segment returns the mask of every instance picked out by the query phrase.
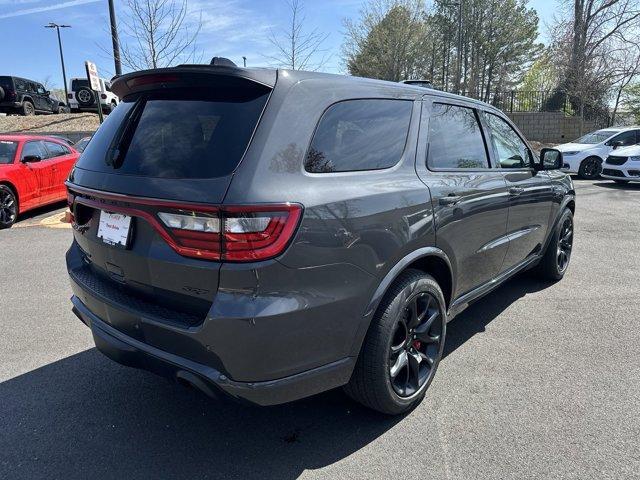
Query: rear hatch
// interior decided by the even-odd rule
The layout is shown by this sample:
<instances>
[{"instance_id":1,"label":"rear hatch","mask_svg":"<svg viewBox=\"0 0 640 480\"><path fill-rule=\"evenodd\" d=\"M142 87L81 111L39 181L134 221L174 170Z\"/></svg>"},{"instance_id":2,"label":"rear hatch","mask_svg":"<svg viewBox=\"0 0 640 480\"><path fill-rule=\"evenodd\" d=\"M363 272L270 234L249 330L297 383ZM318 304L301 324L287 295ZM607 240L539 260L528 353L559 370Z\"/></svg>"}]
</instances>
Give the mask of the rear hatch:
<instances>
[{"instance_id":1,"label":"rear hatch","mask_svg":"<svg viewBox=\"0 0 640 480\"><path fill-rule=\"evenodd\" d=\"M98 297L153 320L186 327L196 325L204 320L217 290L221 260L220 207L232 176L248 147L274 85L248 77L242 69L207 67L179 67L127 75L114 81L113 90L123 100L96 133L78 161L68 181L69 201L74 217L74 236L83 261L70 270L73 279Z\"/></svg>"}]
</instances>

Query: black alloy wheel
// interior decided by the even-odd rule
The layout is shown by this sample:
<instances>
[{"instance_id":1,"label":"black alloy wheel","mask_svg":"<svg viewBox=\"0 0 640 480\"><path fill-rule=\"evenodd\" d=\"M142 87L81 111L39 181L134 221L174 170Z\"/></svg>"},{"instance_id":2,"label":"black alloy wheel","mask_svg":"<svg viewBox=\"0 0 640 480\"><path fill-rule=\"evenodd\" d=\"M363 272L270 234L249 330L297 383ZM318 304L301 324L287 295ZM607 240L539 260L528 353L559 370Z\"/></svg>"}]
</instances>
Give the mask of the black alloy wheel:
<instances>
[{"instance_id":1,"label":"black alloy wheel","mask_svg":"<svg viewBox=\"0 0 640 480\"><path fill-rule=\"evenodd\" d=\"M582 161L579 170L579 176L582 178L591 180L595 179L599 177L601 172L601 160L597 157L589 157Z\"/></svg>"},{"instance_id":2,"label":"black alloy wheel","mask_svg":"<svg viewBox=\"0 0 640 480\"><path fill-rule=\"evenodd\" d=\"M420 270L406 269L390 286L379 305L369 327L349 383L344 388L350 397L368 407L386 414L397 415L409 411L421 402L434 377L444 350L446 331L446 304L442 290L434 278Z\"/></svg>"},{"instance_id":3,"label":"black alloy wheel","mask_svg":"<svg viewBox=\"0 0 640 480\"><path fill-rule=\"evenodd\" d=\"M560 273L564 273L568 266L571 254L573 241L573 221L571 216L566 216L563 221L558 238L557 247L557 268Z\"/></svg>"},{"instance_id":4,"label":"black alloy wheel","mask_svg":"<svg viewBox=\"0 0 640 480\"><path fill-rule=\"evenodd\" d=\"M16 219L18 210L16 197L11 189L5 185L0 185L0 229L8 228L12 226Z\"/></svg>"},{"instance_id":5,"label":"black alloy wheel","mask_svg":"<svg viewBox=\"0 0 640 480\"><path fill-rule=\"evenodd\" d=\"M401 398L409 398L417 393L433 375L438 362L442 338L442 314L438 302L431 293L422 292L413 295L405 301L404 309L399 313L389 353L389 377L393 389Z\"/></svg>"}]
</instances>

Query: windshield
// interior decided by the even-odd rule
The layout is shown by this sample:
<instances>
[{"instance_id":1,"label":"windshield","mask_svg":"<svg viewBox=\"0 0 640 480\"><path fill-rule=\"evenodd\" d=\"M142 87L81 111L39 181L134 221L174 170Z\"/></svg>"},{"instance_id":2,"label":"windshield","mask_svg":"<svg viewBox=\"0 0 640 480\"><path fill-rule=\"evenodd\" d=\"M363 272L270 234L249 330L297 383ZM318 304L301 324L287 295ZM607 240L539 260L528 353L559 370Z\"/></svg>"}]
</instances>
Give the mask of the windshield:
<instances>
[{"instance_id":1,"label":"windshield","mask_svg":"<svg viewBox=\"0 0 640 480\"><path fill-rule=\"evenodd\" d=\"M615 130L600 130L595 132L590 133L574 141L573 143L584 144L595 144L600 143L606 140L610 137L619 132Z\"/></svg>"},{"instance_id":2,"label":"windshield","mask_svg":"<svg viewBox=\"0 0 640 480\"><path fill-rule=\"evenodd\" d=\"M17 142L11 141L0 140L0 164L8 164L13 163L15 155L17 148Z\"/></svg>"}]
</instances>

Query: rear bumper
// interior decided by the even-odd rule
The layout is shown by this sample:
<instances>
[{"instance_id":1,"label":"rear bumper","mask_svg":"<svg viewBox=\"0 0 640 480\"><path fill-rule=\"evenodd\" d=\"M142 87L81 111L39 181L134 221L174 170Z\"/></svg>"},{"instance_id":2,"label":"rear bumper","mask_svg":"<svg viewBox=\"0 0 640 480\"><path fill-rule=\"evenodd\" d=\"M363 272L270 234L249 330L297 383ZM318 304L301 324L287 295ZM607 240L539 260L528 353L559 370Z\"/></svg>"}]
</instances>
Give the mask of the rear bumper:
<instances>
[{"instance_id":1,"label":"rear bumper","mask_svg":"<svg viewBox=\"0 0 640 480\"><path fill-rule=\"evenodd\" d=\"M75 294L71 299L74 313L91 329L96 347L106 356L117 362L127 366L148 370L161 376L192 385L212 397L217 398L222 394L236 399L263 406L274 405L292 401L343 385L348 382L354 366L355 358L348 357L314 369L276 380L255 382L241 382L233 381L216 369L159 349L130 337L109 325L91 312Z\"/></svg>"},{"instance_id":2,"label":"rear bumper","mask_svg":"<svg viewBox=\"0 0 640 480\"><path fill-rule=\"evenodd\" d=\"M21 103L19 102L0 102L0 112L5 113L11 113L17 110L21 107Z\"/></svg>"}]
</instances>

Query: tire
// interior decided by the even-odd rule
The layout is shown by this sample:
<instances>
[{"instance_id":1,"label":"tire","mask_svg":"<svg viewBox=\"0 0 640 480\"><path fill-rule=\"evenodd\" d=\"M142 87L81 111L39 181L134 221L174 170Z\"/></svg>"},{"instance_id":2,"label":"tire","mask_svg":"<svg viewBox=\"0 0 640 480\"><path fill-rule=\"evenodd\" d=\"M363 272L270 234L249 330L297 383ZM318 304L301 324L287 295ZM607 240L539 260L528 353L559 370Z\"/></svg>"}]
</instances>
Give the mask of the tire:
<instances>
[{"instance_id":1,"label":"tire","mask_svg":"<svg viewBox=\"0 0 640 480\"><path fill-rule=\"evenodd\" d=\"M90 107L96 103L96 97L94 92L90 89L86 87L80 87L75 94L76 99L78 103L81 107Z\"/></svg>"},{"instance_id":2,"label":"tire","mask_svg":"<svg viewBox=\"0 0 640 480\"><path fill-rule=\"evenodd\" d=\"M599 178L602 170L602 160L598 157L592 156L588 157L581 162L578 172L579 177L583 179L592 180Z\"/></svg>"},{"instance_id":3,"label":"tire","mask_svg":"<svg viewBox=\"0 0 640 480\"><path fill-rule=\"evenodd\" d=\"M397 415L409 411L421 402L436 372L444 347L446 331L446 306L442 290L432 277L418 270L409 269L402 273L392 284L380 303L364 340L352 377L344 389L351 398L367 407L389 415ZM418 325L414 329L410 328L412 323Z\"/></svg>"},{"instance_id":4,"label":"tire","mask_svg":"<svg viewBox=\"0 0 640 480\"><path fill-rule=\"evenodd\" d=\"M574 226L573 221L573 214L569 209L565 209L554 229L553 235L543 257L538 265L537 270L538 277L544 280L557 281L562 279L568 268L572 251Z\"/></svg>"},{"instance_id":5,"label":"tire","mask_svg":"<svg viewBox=\"0 0 640 480\"><path fill-rule=\"evenodd\" d=\"M10 228L16 222L18 211L18 204L16 196L12 189L6 185L0 185L0 229Z\"/></svg>"},{"instance_id":6,"label":"tire","mask_svg":"<svg viewBox=\"0 0 640 480\"><path fill-rule=\"evenodd\" d=\"M33 104L29 101L23 101L23 103L21 109L21 114L24 116L31 116L35 115L35 108Z\"/></svg>"}]
</instances>

